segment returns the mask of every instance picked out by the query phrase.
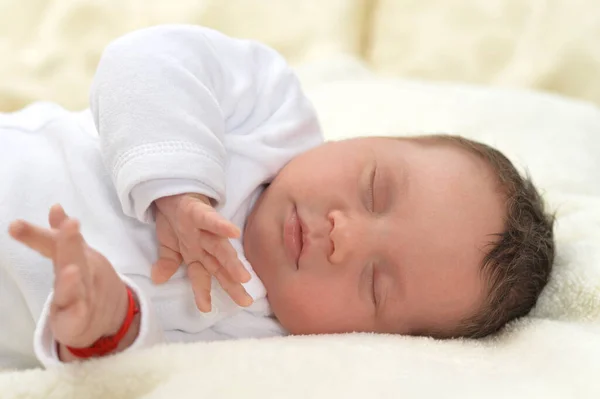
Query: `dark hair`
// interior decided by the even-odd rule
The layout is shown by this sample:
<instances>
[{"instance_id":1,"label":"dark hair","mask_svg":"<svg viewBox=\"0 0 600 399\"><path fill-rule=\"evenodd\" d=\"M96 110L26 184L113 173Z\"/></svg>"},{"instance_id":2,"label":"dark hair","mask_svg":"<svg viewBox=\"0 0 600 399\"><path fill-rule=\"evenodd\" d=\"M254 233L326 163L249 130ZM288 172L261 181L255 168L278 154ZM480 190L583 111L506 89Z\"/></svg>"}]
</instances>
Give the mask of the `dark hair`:
<instances>
[{"instance_id":1,"label":"dark hair","mask_svg":"<svg viewBox=\"0 0 600 399\"><path fill-rule=\"evenodd\" d=\"M497 235L497 240L490 244L491 248L485 257L482 266L482 274L487 281L488 291L484 303L478 312L462 321L458 328L446 335L452 337L480 338L496 332L510 321L528 314L535 305L550 276L555 255L555 248L553 228L554 216L546 213L543 200L529 176L522 176L507 157L490 146L458 136L448 135L421 136L421 139L458 146L481 158L491 167L498 181L499 188L506 200L506 214L504 231Z\"/></svg>"}]
</instances>

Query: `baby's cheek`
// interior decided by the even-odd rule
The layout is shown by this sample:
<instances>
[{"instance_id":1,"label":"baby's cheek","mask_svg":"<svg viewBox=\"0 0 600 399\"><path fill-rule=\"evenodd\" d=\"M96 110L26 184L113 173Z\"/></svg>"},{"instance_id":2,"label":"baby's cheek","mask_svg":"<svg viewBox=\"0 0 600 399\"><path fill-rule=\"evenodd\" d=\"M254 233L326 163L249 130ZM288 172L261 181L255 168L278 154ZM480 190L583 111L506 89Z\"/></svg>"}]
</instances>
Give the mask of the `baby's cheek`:
<instances>
[{"instance_id":1,"label":"baby's cheek","mask_svg":"<svg viewBox=\"0 0 600 399\"><path fill-rule=\"evenodd\" d=\"M353 305L335 284L327 284L323 281L304 281L277 293L281 295L271 298L271 305L277 317L286 330L293 334L313 334L345 332L353 328L349 323L354 324L351 320L357 316L357 312L352 311Z\"/></svg>"},{"instance_id":2,"label":"baby's cheek","mask_svg":"<svg viewBox=\"0 0 600 399\"><path fill-rule=\"evenodd\" d=\"M275 292L271 291L269 298L270 303L275 315L286 330L293 334L312 334L323 318L322 304L315 292L314 287L306 282L302 283L298 282L298 284L289 284L285 287L282 287Z\"/></svg>"}]
</instances>

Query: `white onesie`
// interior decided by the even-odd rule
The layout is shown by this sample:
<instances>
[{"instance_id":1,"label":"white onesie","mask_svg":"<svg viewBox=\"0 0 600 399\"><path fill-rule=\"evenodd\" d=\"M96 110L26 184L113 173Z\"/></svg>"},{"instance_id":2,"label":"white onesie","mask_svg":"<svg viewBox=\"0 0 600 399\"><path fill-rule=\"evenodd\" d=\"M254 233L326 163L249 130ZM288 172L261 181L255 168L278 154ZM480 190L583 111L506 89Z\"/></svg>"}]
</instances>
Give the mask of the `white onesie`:
<instances>
[{"instance_id":1,"label":"white onesie","mask_svg":"<svg viewBox=\"0 0 600 399\"><path fill-rule=\"evenodd\" d=\"M141 329L133 349L163 341L190 341L279 335L285 333L270 315L265 289L244 258L240 239L231 241L253 278L245 287L256 303L242 311L215 282L212 287L213 311L204 315L195 308L191 287L183 269L164 285L156 286L150 282L150 269L158 254L151 209L152 202L160 197L187 192L201 193L213 198L220 213L241 228L262 189L291 158L323 142L315 113L288 64L274 51L256 42L233 39L206 28L190 26L162 26L142 30L120 38L105 49L92 86L90 110L72 113L50 103L37 103L16 113L0 115L0 367L25 367L40 362L46 366L56 363L55 345L47 325L47 307L53 279L51 262L11 239L7 234L8 224L18 217L45 226L50 205L61 202L68 214L79 219L86 242L106 256L139 297L142 315Z\"/></svg>"}]
</instances>

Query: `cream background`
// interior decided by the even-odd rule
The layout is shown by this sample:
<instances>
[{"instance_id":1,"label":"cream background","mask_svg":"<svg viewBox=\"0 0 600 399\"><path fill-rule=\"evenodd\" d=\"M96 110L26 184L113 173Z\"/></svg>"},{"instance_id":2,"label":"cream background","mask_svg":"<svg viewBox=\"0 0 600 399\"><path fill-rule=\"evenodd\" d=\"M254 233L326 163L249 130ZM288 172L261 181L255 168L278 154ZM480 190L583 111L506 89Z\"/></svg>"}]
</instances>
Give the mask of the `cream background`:
<instances>
[{"instance_id":1,"label":"cream background","mask_svg":"<svg viewBox=\"0 0 600 399\"><path fill-rule=\"evenodd\" d=\"M315 104L329 140L367 134L458 133L496 145L522 167L526 166L544 191L552 209L557 211L558 259L552 279L531 316L512 324L503 334L486 340L441 342L426 339L386 336L305 337L161 347L60 370L0 374L0 398L197 398L333 398L398 397L441 398L600 398L600 157L600 108L590 103L529 91L399 79L405 77L441 80L465 80L493 85L546 89L600 103L598 73L598 18L600 6L593 1L473 0L329 0L280 1L252 0L120 0L0 0L0 111L15 109L35 99L55 100L70 108L85 108L89 81L102 48L113 37L135 28L160 22L186 22L207 24L234 35L260 39L280 49L297 68L307 92Z\"/></svg>"},{"instance_id":2,"label":"cream background","mask_svg":"<svg viewBox=\"0 0 600 399\"><path fill-rule=\"evenodd\" d=\"M279 50L294 64L339 54L352 55L367 62L374 70L390 76L460 81L505 86L541 89L600 103L600 5L597 0L235 0L0 0L0 111L15 110L34 100L52 100L74 109L86 107L88 86L103 47L114 38L133 29L161 23L193 23L211 26L231 35L263 41Z\"/></svg>"},{"instance_id":3,"label":"cream background","mask_svg":"<svg viewBox=\"0 0 600 399\"><path fill-rule=\"evenodd\" d=\"M600 3L596 0L378 0L371 32L372 42L366 54L377 69L388 74L448 80L456 80L504 86L525 87L547 90L600 103Z\"/></svg>"}]
</instances>

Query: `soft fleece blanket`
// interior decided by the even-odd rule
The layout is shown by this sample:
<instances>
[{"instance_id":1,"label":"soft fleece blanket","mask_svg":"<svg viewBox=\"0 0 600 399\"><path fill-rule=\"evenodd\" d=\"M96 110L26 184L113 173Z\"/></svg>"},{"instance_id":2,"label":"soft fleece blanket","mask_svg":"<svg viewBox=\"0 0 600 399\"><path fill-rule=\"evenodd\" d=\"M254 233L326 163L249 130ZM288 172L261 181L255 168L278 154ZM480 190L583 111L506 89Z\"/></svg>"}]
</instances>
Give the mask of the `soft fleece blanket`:
<instances>
[{"instance_id":1,"label":"soft fleece blanket","mask_svg":"<svg viewBox=\"0 0 600 399\"><path fill-rule=\"evenodd\" d=\"M459 340L449 341L391 336L355 335L266 339L164 346L90 362L82 366L69 365L59 370L0 373L0 397L5 398L292 398L369 398L373 397L408 398L600 398L600 212L600 110L589 104L531 92L488 89L456 85L380 79L373 76L356 60L340 58L323 64L308 65L299 69L305 86L315 104L330 140L358 135L409 134L432 132L460 133L498 146L520 165L525 165L537 183L544 188L550 207L557 212L558 260L550 283L530 317L513 323L499 335L481 341Z\"/></svg>"}]
</instances>

